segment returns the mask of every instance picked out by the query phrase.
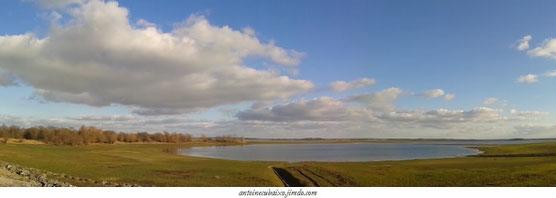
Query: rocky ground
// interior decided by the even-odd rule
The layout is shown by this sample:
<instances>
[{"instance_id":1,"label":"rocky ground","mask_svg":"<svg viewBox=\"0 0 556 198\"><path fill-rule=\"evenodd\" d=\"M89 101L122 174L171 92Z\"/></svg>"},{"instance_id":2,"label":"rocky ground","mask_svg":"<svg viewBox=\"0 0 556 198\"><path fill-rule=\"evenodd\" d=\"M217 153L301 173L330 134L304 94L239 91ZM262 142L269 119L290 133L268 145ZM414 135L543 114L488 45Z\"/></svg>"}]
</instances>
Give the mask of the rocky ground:
<instances>
[{"instance_id":1,"label":"rocky ground","mask_svg":"<svg viewBox=\"0 0 556 198\"><path fill-rule=\"evenodd\" d=\"M47 175L51 173L34 169L28 169L24 168L4 162L0 162L0 186L5 187L69 187L74 186L68 183L49 178Z\"/></svg>"},{"instance_id":2,"label":"rocky ground","mask_svg":"<svg viewBox=\"0 0 556 198\"><path fill-rule=\"evenodd\" d=\"M1 170L0 168L0 187L35 187L42 186L42 185L35 181L30 180L23 176L11 172L7 170L2 168Z\"/></svg>"},{"instance_id":3,"label":"rocky ground","mask_svg":"<svg viewBox=\"0 0 556 198\"><path fill-rule=\"evenodd\" d=\"M30 168L26 168L0 161L0 187L73 187L74 185L81 186L115 187L139 187L139 185L134 184L100 181L61 174Z\"/></svg>"}]
</instances>

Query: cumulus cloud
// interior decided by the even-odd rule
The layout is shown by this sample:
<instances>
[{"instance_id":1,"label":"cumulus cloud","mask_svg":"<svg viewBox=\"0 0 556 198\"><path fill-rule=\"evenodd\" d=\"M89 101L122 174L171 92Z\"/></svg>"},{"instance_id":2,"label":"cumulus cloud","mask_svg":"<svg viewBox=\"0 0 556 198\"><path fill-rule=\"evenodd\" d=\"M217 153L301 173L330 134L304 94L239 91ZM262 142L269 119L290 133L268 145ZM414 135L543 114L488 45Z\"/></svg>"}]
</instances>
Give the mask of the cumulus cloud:
<instances>
[{"instance_id":1,"label":"cumulus cloud","mask_svg":"<svg viewBox=\"0 0 556 198\"><path fill-rule=\"evenodd\" d=\"M256 104L246 110L240 112L235 116L242 121L260 121L264 123L271 122L281 123L314 122L318 122L321 124L329 122L336 124L339 122L348 122L354 125L380 125L398 128L419 128L456 129L466 125L504 123L508 121L516 121L533 120L546 114L539 112L520 112L512 113L510 117L506 117L503 110L499 109L484 107L479 107L468 110L451 110L445 109L427 110L421 109L407 110L375 111L369 108L358 106L352 106L335 99L323 97L307 101L303 100L296 101L285 104L267 105Z\"/></svg>"},{"instance_id":2,"label":"cumulus cloud","mask_svg":"<svg viewBox=\"0 0 556 198\"><path fill-rule=\"evenodd\" d=\"M455 99L455 94L445 94L444 96L444 100L447 101L453 101L451 100Z\"/></svg>"},{"instance_id":3,"label":"cumulus cloud","mask_svg":"<svg viewBox=\"0 0 556 198\"><path fill-rule=\"evenodd\" d=\"M537 83L538 81L538 76L534 74L526 74L528 75L523 75L517 78L516 82L521 83L526 83L530 84L533 83Z\"/></svg>"},{"instance_id":4,"label":"cumulus cloud","mask_svg":"<svg viewBox=\"0 0 556 198\"><path fill-rule=\"evenodd\" d=\"M404 92L402 89L394 87L380 91L375 93L365 94L353 95L342 100L348 102L352 102L361 104L375 111L391 111L397 108L392 104L392 103L398 99Z\"/></svg>"},{"instance_id":5,"label":"cumulus cloud","mask_svg":"<svg viewBox=\"0 0 556 198\"><path fill-rule=\"evenodd\" d=\"M482 105L489 106L498 105L496 106L505 107L508 105L508 101L507 100L503 100L493 97L489 97L491 98L486 98L482 103Z\"/></svg>"},{"instance_id":6,"label":"cumulus cloud","mask_svg":"<svg viewBox=\"0 0 556 198\"><path fill-rule=\"evenodd\" d=\"M48 9L55 9L67 7L68 5L79 4L86 2L86 0L23 0L25 1L32 2L37 4L43 8Z\"/></svg>"},{"instance_id":7,"label":"cumulus cloud","mask_svg":"<svg viewBox=\"0 0 556 198\"><path fill-rule=\"evenodd\" d=\"M521 40L520 38L519 43L517 47L517 50L522 51L529 49L530 45L529 47L529 42L532 38L532 36L531 35L528 35L524 36Z\"/></svg>"},{"instance_id":8,"label":"cumulus cloud","mask_svg":"<svg viewBox=\"0 0 556 198\"><path fill-rule=\"evenodd\" d=\"M333 121L350 120L354 121L363 118L370 118L369 111L362 109L345 106L341 101L327 97L322 97L311 100L302 100L286 104L277 105L270 107L263 106L259 104L255 104L248 110L237 113L236 117L241 120L254 120L277 121L302 121L306 120L317 121Z\"/></svg>"},{"instance_id":9,"label":"cumulus cloud","mask_svg":"<svg viewBox=\"0 0 556 198\"><path fill-rule=\"evenodd\" d=\"M511 110L508 115L503 109L484 107L478 107L467 110L451 110L442 108L429 110L423 108L417 109L401 109L393 103L405 92L398 88L390 88L379 92L349 96L342 99L337 99L326 97L317 98L310 100L303 99L283 104L257 103L247 109L240 111L235 115L239 120L233 122L235 126L241 126L257 130L286 132L288 131L303 132L309 134L321 132L329 135L338 130L342 133L349 133L353 132L379 134L391 137L395 135L422 137L434 133L430 131L437 131L440 136L449 137L459 136L464 137L499 137L503 135L514 135L519 134L509 129L516 124L528 123L547 116L547 112ZM502 103L497 99L487 100L489 104ZM422 133L412 133L412 131L421 131Z\"/></svg>"},{"instance_id":10,"label":"cumulus cloud","mask_svg":"<svg viewBox=\"0 0 556 198\"><path fill-rule=\"evenodd\" d=\"M69 119L81 121L125 121L138 120L138 118L136 116L132 115L89 115L87 116L83 116L73 117L69 118Z\"/></svg>"},{"instance_id":11,"label":"cumulus cloud","mask_svg":"<svg viewBox=\"0 0 556 198\"><path fill-rule=\"evenodd\" d=\"M446 127L446 125L457 123L465 123L490 122L502 121L505 119L502 114L504 110L482 107L466 110L468 111L460 110L454 110L440 109L427 111L419 110L400 111L394 112L382 113L377 117L381 119L390 122L398 122L407 124L410 123L417 123L423 126L435 128L439 127L441 128Z\"/></svg>"},{"instance_id":12,"label":"cumulus cloud","mask_svg":"<svg viewBox=\"0 0 556 198\"><path fill-rule=\"evenodd\" d=\"M538 57L542 57L556 59L556 39L547 39L540 45L539 46L528 51L526 52L531 56Z\"/></svg>"},{"instance_id":13,"label":"cumulus cloud","mask_svg":"<svg viewBox=\"0 0 556 198\"><path fill-rule=\"evenodd\" d=\"M552 138L556 132L556 125L538 124L521 124L513 127L518 132L523 136L530 137L540 137L538 136L550 137Z\"/></svg>"},{"instance_id":14,"label":"cumulus cloud","mask_svg":"<svg viewBox=\"0 0 556 198\"><path fill-rule=\"evenodd\" d=\"M549 72L548 72L543 75L546 77L552 77L550 78L555 77L556 77L556 70L554 70Z\"/></svg>"},{"instance_id":15,"label":"cumulus cloud","mask_svg":"<svg viewBox=\"0 0 556 198\"><path fill-rule=\"evenodd\" d=\"M129 106L137 113L147 115L184 113L221 105L264 100L286 99L307 91L315 87L311 82L304 80L296 80L264 70L257 70L241 64L244 58L252 56L265 57L278 64L291 67L298 65L303 53L277 47L273 42L263 43L251 33L238 31L226 26L213 26L205 17L193 16L169 32L164 32L143 20L138 28L130 24L127 9L120 7L117 2L105 2L97 0L90 0L71 8L62 9L70 18L66 24L54 24L49 35L43 39L31 34L0 36L0 68L15 75L23 82L33 87L37 96L43 97L47 101L66 102L99 106L118 104ZM47 1L55 3L67 1Z\"/></svg>"},{"instance_id":16,"label":"cumulus cloud","mask_svg":"<svg viewBox=\"0 0 556 198\"><path fill-rule=\"evenodd\" d=\"M76 127L80 126L78 123L73 120L62 118L39 119L35 118L22 117L7 115L0 115L0 124L5 125L15 125L21 127L47 126L66 127Z\"/></svg>"},{"instance_id":17,"label":"cumulus cloud","mask_svg":"<svg viewBox=\"0 0 556 198\"><path fill-rule=\"evenodd\" d=\"M527 50L527 54L534 57L540 57L556 59L556 39L554 38L549 38L544 40L541 44L534 48L530 49L529 41L532 39L531 35L528 35L519 40L519 44L517 48L519 51L523 51Z\"/></svg>"},{"instance_id":18,"label":"cumulus cloud","mask_svg":"<svg viewBox=\"0 0 556 198\"><path fill-rule=\"evenodd\" d=\"M248 109L240 112L235 116L242 120L252 120L282 122L313 121L354 121L372 123L395 123L402 124L415 123L430 126L438 126L453 123L494 122L528 117L531 118L545 115L541 112L511 112L512 117L505 117L502 109L497 109L485 107L480 107L469 110L450 110L446 109L426 110L422 109L406 110L399 109L393 106L392 101L396 100L403 91L398 88L391 88L379 92L360 95L351 96L344 99L336 99L325 97L318 98L310 100L301 100L295 101L285 104L267 104L257 103ZM380 104L380 106L374 106L371 104ZM355 105L349 104L355 101ZM362 106L356 104L366 104Z\"/></svg>"},{"instance_id":19,"label":"cumulus cloud","mask_svg":"<svg viewBox=\"0 0 556 198\"><path fill-rule=\"evenodd\" d=\"M510 109L510 114L514 116L518 119L528 120L531 119L536 119L548 116L549 114L548 112L534 111L519 111L515 109Z\"/></svg>"},{"instance_id":20,"label":"cumulus cloud","mask_svg":"<svg viewBox=\"0 0 556 198\"><path fill-rule=\"evenodd\" d=\"M169 117L171 118L155 119L150 119L144 122L147 124L179 124L188 123L192 122L192 121L186 118L182 117Z\"/></svg>"},{"instance_id":21,"label":"cumulus cloud","mask_svg":"<svg viewBox=\"0 0 556 198\"><path fill-rule=\"evenodd\" d=\"M483 105L491 105L498 102L500 100L496 98L491 98L493 97L489 98L488 98L483 101Z\"/></svg>"},{"instance_id":22,"label":"cumulus cloud","mask_svg":"<svg viewBox=\"0 0 556 198\"><path fill-rule=\"evenodd\" d=\"M376 80L375 79L363 78L361 79L355 80L350 82L340 81L336 81L330 84L330 88L335 92L342 92L354 89L357 89L362 88L367 86L371 86L376 84Z\"/></svg>"},{"instance_id":23,"label":"cumulus cloud","mask_svg":"<svg viewBox=\"0 0 556 198\"><path fill-rule=\"evenodd\" d=\"M434 90L429 90L425 92L425 97L428 98L436 98L444 95L446 93L441 89L432 89Z\"/></svg>"}]
</instances>

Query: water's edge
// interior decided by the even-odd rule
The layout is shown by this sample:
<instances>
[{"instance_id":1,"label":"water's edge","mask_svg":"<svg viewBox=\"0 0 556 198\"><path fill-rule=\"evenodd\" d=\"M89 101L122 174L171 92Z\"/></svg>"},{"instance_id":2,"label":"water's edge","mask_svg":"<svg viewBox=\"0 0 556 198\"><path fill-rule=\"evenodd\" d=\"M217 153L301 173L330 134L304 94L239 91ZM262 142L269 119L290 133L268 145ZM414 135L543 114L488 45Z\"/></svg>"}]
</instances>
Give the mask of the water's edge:
<instances>
[{"instance_id":1,"label":"water's edge","mask_svg":"<svg viewBox=\"0 0 556 198\"><path fill-rule=\"evenodd\" d=\"M414 158L393 159L375 160L348 160L344 161L338 160L339 161L333 160L309 160L305 161L297 160L249 160L235 159L223 158L212 156L201 155L197 155L185 152L184 151L197 148L207 148L205 147L196 147L178 148L175 154L186 156L198 157L202 158L215 159L225 160L240 161L246 161L269 162L290 162L288 163L297 162L369 162L392 161L404 161L409 160L432 159L446 159L450 158L471 157L480 155L485 152L481 150L477 146L487 146L485 145L449 145L454 146L462 148L473 152L475 153L469 154L454 154L454 156L450 156L426 157L425 156L421 157L417 156ZM212 147L220 147L218 148L227 147L238 147L238 145L232 145L228 146L209 146ZM294 144L297 145L315 145L313 144ZM327 144L318 144L321 145L329 145ZM411 145L411 143L407 143L407 145ZM419 144L422 145L429 145L427 144ZM438 144L431 144L434 145L440 145ZM244 146L250 146L249 144ZM274 144L268 144L271 145L276 145ZM352 144L351 142L347 144ZM287 145L292 145L291 143Z\"/></svg>"}]
</instances>

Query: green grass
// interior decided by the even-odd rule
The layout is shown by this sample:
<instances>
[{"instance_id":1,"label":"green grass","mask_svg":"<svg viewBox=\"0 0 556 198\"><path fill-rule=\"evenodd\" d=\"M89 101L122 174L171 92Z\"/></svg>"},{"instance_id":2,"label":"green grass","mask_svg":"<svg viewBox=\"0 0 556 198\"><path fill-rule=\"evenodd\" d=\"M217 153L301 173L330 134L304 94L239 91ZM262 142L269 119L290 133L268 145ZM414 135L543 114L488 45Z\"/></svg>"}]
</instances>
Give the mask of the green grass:
<instances>
[{"instance_id":1,"label":"green grass","mask_svg":"<svg viewBox=\"0 0 556 198\"><path fill-rule=\"evenodd\" d=\"M134 183L144 186L282 186L281 181L268 166L274 167L289 174L290 179L303 186L556 186L556 157L552 154L556 153L556 143L545 143L483 147L479 148L485 152L482 157L374 162L309 162L293 163L271 162L251 162L211 159L176 155L165 151L178 147L199 146L212 145L207 143L179 145L163 144L123 144L117 145L61 146L13 144L0 144L0 160L34 168L86 178L124 183Z\"/></svg>"},{"instance_id":2,"label":"green grass","mask_svg":"<svg viewBox=\"0 0 556 198\"><path fill-rule=\"evenodd\" d=\"M484 156L539 156L546 155L548 156L556 154L556 142L549 142L545 143L525 144L506 145L504 146L484 147L479 147L479 149L485 151Z\"/></svg>"},{"instance_id":3,"label":"green grass","mask_svg":"<svg viewBox=\"0 0 556 198\"><path fill-rule=\"evenodd\" d=\"M319 162L309 162L286 164L277 167L287 171L293 176L297 178L295 182L304 184L308 186L314 186L314 181L319 186L556 186L556 157L552 154L556 153L556 142L548 143L479 147L485 152L482 157L472 157L441 159L374 162L333 162L329 163Z\"/></svg>"},{"instance_id":4,"label":"green grass","mask_svg":"<svg viewBox=\"0 0 556 198\"><path fill-rule=\"evenodd\" d=\"M91 179L122 183L134 183L143 186L282 186L281 182L269 168L270 163L258 162L246 162L201 158L175 155L165 151L180 145L156 144L144 144L94 145L73 147L69 146L29 145L1 144L0 149L0 160L17 164L22 166L29 167ZM197 145L192 144L184 146L203 146L203 144Z\"/></svg>"}]
</instances>

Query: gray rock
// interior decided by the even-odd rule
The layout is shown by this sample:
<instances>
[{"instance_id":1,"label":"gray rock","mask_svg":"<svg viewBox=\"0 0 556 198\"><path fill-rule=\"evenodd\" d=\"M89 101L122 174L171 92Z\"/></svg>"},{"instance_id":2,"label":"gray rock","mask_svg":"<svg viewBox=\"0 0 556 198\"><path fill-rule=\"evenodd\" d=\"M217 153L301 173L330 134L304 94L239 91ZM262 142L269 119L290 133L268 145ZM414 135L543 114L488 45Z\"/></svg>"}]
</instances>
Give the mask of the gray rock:
<instances>
[{"instance_id":1,"label":"gray rock","mask_svg":"<svg viewBox=\"0 0 556 198\"><path fill-rule=\"evenodd\" d=\"M26 170L22 169L18 169L14 172L17 174L24 176L29 176L30 174L30 172Z\"/></svg>"}]
</instances>

